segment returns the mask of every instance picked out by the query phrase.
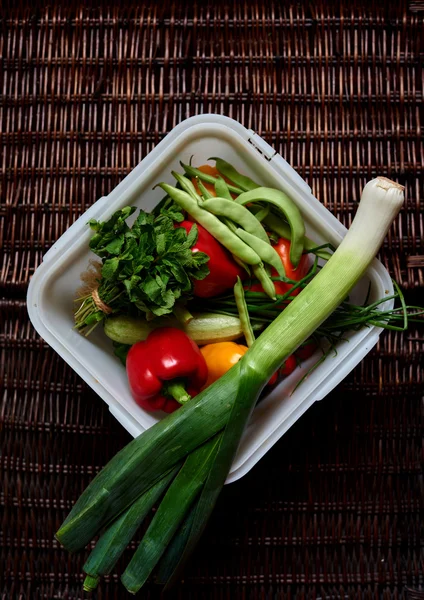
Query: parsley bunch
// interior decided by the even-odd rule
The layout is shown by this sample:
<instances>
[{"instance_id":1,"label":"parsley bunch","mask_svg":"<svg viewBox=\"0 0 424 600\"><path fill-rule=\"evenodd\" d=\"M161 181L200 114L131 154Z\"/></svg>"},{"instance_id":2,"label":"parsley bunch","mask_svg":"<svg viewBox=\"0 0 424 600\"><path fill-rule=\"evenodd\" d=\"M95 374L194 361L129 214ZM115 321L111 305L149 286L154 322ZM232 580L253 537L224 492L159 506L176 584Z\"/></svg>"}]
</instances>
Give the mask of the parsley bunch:
<instances>
[{"instance_id":1,"label":"parsley bunch","mask_svg":"<svg viewBox=\"0 0 424 600\"><path fill-rule=\"evenodd\" d=\"M198 233L195 223L188 234L183 227L175 227L175 223L183 221L184 217L178 208L170 201L161 205L160 210L150 213L141 210L131 227L127 224L127 220L135 211L136 207L127 207L114 213L110 219L104 222L92 220L88 224L96 232L90 242L90 249L102 259L100 276L87 294L78 299L79 306L75 314L76 328L88 335L97 323L105 318L107 311L101 310L102 303L112 312L125 312L131 314L144 313L150 316L162 316L173 312L176 301L190 299L193 287L192 280L199 280L205 278L209 272L207 264L209 257L203 252L193 253L191 249L197 241ZM93 296L93 288L95 297L97 292L100 302Z\"/></svg>"}]
</instances>

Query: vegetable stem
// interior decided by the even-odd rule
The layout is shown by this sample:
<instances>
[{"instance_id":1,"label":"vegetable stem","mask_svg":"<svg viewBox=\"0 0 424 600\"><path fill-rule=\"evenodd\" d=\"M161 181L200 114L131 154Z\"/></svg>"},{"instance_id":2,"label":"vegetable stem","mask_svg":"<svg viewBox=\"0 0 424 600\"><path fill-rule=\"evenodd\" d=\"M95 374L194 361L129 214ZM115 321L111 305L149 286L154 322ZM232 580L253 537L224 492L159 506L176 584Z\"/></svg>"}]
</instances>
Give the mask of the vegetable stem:
<instances>
[{"instance_id":1,"label":"vegetable stem","mask_svg":"<svg viewBox=\"0 0 424 600\"><path fill-rule=\"evenodd\" d=\"M175 381L171 382L166 382L163 387L164 392L169 395L179 403L183 404L191 399L191 397L186 390L183 382L179 381Z\"/></svg>"}]
</instances>

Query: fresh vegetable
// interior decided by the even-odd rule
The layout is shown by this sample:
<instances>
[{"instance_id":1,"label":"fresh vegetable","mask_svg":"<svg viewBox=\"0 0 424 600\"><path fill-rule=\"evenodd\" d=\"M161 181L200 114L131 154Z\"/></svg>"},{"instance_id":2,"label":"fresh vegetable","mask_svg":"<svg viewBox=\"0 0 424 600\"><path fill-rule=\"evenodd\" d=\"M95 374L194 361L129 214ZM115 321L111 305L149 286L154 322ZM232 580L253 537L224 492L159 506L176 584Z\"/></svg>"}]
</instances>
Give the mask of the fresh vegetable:
<instances>
[{"instance_id":1,"label":"fresh vegetable","mask_svg":"<svg viewBox=\"0 0 424 600\"><path fill-rule=\"evenodd\" d=\"M289 225L291 234L290 259L293 265L297 267L302 256L305 231L305 227L301 213L295 203L283 192L272 188L260 187L239 195L236 200L236 202L243 205L247 205L253 202L263 202L271 204L275 208L286 218Z\"/></svg>"},{"instance_id":2,"label":"fresh vegetable","mask_svg":"<svg viewBox=\"0 0 424 600\"><path fill-rule=\"evenodd\" d=\"M265 243L270 245L270 242L265 230L261 224L251 212L245 207L238 204L232 200L224 198L214 198L212 199L206 200L201 204L202 208L217 216L225 217L238 224L246 231L260 239Z\"/></svg>"},{"instance_id":3,"label":"fresh vegetable","mask_svg":"<svg viewBox=\"0 0 424 600\"><path fill-rule=\"evenodd\" d=\"M205 228L198 224L197 226L198 234L197 241L192 247L192 253L198 252L206 254L209 258L208 264L209 274L201 280L194 280L193 294L198 297L205 298L216 296L232 288L238 277L244 277L243 269L234 261L231 255ZM179 224L189 235L194 223L189 221L184 221Z\"/></svg>"},{"instance_id":4,"label":"fresh vegetable","mask_svg":"<svg viewBox=\"0 0 424 600\"><path fill-rule=\"evenodd\" d=\"M226 373L231 367L235 365L248 350L247 346L231 342L220 342L218 343L210 344L203 346L200 350L205 360L208 371L208 376L204 387L207 387L216 381Z\"/></svg>"},{"instance_id":5,"label":"fresh vegetable","mask_svg":"<svg viewBox=\"0 0 424 600\"><path fill-rule=\"evenodd\" d=\"M311 265L311 262L307 254L303 254L296 268L294 266L290 258L290 254L291 244L289 240L282 238L280 238L274 247L279 256L284 267L286 277L294 281L299 281L304 278L307 274ZM276 294L284 294L292 288L291 285L281 281L275 282ZM297 288L293 290L293 294L297 295L301 290ZM276 277L277 273L276 271L272 272L272 276Z\"/></svg>"},{"instance_id":6,"label":"fresh vegetable","mask_svg":"<svg viewBox=\"0 0 424 600\"><path fill-rule=\"evenodd\" d=\"M174 222L183 222L183 216L178 210L164 209L158 216L141 211L130 229L126 222L136 209L127 207L114 215L106 222L90 221L90 227L96 232L90 242L90 249L103 260L100 272L87 276L91 281L80 294L78 301L79 306L75 314L76 328L87 334L110 313L127 310L159 316L172 313L177 300L191 297L194 280L200 280L208 276L208 256L201 252L192 253L191 249L197 241L197 226L193 225L188 234L183 227L174 228Z\"/></svg>"},{"instance_id":7,"label":"fresh vegetable","mask_svg":"<svg viewBox=\"0 0 424 600\"><path fill-rule=\"evenodd\" d=\"M233 166L226 161L218 157L212 157L207 160L215 160L217 169L219 173L220 173L233 183L244 191L254 190L260 186L248 177L239 173Z\"/></svg>"},{"instance_id":8,"label":"fresh vegetable","mask_svg":"<svg viewBox=\"0 0 424 600\"><path fill-rule=\"evenodd\" d=\"M295 355L300 361L304 361L308 359L313 355L317 348L317 344L313 342L310 342L299 347L296 352Z\"/></svg>"},{"instance_id":9,"label":"fresh vegetable","mask_svg":"<svg viewBox=\"0 0 424 600\"><path fill-rule=\"evenodd\" d=\"M196 344L201 345L223 341L231 341L240 338L243 334L240 319L236 316L204 312L206 313L194 313L192 318L189 322L184 324L173 317L162 317L148 321L144 318L123 315L111 316L107 318L104 324L105 334L114 341L121 344L132 345L140 341L144 341L153 330L162 327L170 327L182 329Z\"/></svg>"},{"instance_id":10,"label":"fresh vegetable","mask_svg":"<svg viewBox=\"0 0 424 600\"><path fill-rule=\"evenodd\" d=\"M164 492L179 470L178 467L173 469L134 502L127 511L126 511L103 532L84 565L83 569L87 576L84 582L84 591L92 591L97 587L100 577L110 573L114 566L147 515Z\"/></svg>"},{"instance_id":11,"label":"fresh vegetable","mask_svg":"<svg viewBox=\"0 0 424 600\"><path fill-rule=\"evenodd\" d=\"M167 184L163 183L159 185L175 202L209 232L218 241L233 254L248 264L259 264L261 261L258 255L213 214L205 210L185 191L174 187ZM173 173L178 181L185 178L176 173Z\"/></svg>"},{"instance_id":12,"label":"fresh vegetable","mask_svg":"<svg viewBox=\"0 0 424 600\"><path fill-rule=\"evenodd\" d=\"M290 225L268 210L267 214L264 214L262 221L272 232L276 233L279 237L287 240L291 240L292 234ZM312 252L317 256L325 260L329 260L333 255L324 249L328 247L333 250L332 244L324 244L318 247L316 243L305 236L303 239L304 252ZM256 217L258 218L258 213L256 213Z\"/></svg>"},{"instance_id":13,"label":"fresh vegetable","mask_svg":"<svg viewBox=\"0 0 424 600\"><path fill-rule=\"evenodd\" d=\"M286 278L293 281L301 281L307 274L310 267L310 262L308 254L303 255L296 269L294 267L290 259L290 241L283 238L280 238L274 247L279 256L284 269ZM286 281L274 281L275 290L276 294L282 295L292 289L292 295L296 295L300 292L300 288L293 288L293 283L289 283ZM263 291L262 285L258 284L254 284L248 287L249 291ZM279 274L274 267L271 271L271 276L277 278Z\"/></svg>"},{"instance_id":14,"label":"fresh vegetable","mask_svg":"<svg viewBox=\"0 0 424 600\"><path fill-rule=\"evenodd\" d=\"M144 583L164 552L167 546L171 541L180 523L188 512L199 493L208 475L210 467L213 462L220 440L220 435L200 447L187 457L182 468L170 486L153 519L145 535L133 556L121 579L126 588L132 593L136 593Z\"/></svg>"},{"instance_id":15,"label":"fresh vegetable","mask_svg":"<svg viewBox=\"0 0 424 600\"><path fill-rule=\"evenodd\" d=\"M198 184L199 180L206 186L206 184L210 184L214 187L219 176L218 172L216 168L209 165L204 165L198 168L193 167L182 162L180 164L184 170L187 176L191 177L194 185ZM244 190L238 187L231 184L228 184L229 191L236 194L241 194ZM212 187L207 186L207 190L212 196L215 195L212 191Z\"/></svg>"},{"instance_id":16,"label":"fresh vegetable","mask_svg":"<svg viewBox=\"0 0 424 600\"><path fill-rule=\"evenodd\" d=\"M247 244L257 252L263 262L268 264L277 272L277 276L281 277L285 277L285 271L280 258L273 246L271 246L268 238L268 243L263 242L263 240L242 229L238 228L235 233ZM275 295L275 289L274 291L274 297Z\"/></svg>"},{"instance_id":17,"label":"fresh vegetable","mask_svg":"<svg viewBox=\"0 0 424 600\"><path fill-rule=\"evenodd\" d=\"M182 560L189 554L200 535L212 510L226 477L248 418L261 390L274 371L311 335L346 297L357 281L362 277L378 250L389 227L403 203L403 188L384 178L378 178L365 186L356 217L348 233L330 260L265 330L241 359L223 376L176 412L159 422L132 442L112 459L87 488L75 505L57 534L58 540L71 550L81 548L91 540L103 526L115 518L179 461L224 428L216 456L198 500L194 506L195 513ZM179 523L173 522L172 530L177 531Z\"/></svg>"},{"instance_id":18,"label":"fresh vegetable","mask_svg":"<svg viewBox=\"0 0 424 600\"><path fill-rule=\"evenodd\" d=\"M209 175L210 179L203 180L197 175L192 177L191 180L198 194L200 194L205 200L217 196L227 197L216 191L216 187L217 183L222 181L226 184L231 182L222 178L217 168L208 164L205 164L192 170L202 173L204 177ZM230 194L230 199L236 194L231 195L228 185L225 186ZM237 192L241 193L242 189Z\"/></svg>"},{"instance_id":19,"label":"fresh vegetable","mask_svg":"<svg viewBox=\"0 0 424 600\"><path fill-rule=\"evenodd\" d=\"M145 341L136 343L128 353L126 364L129 383L132 394L137 403L147 410L163 410L167 412L172 412L199 392L207 378L207 367L205 361L196 344L181 330L164 326L151 332Z\"/></svg>"},{"instance_id":20,"label":"fresh vegetable","mask_svg":"<svg viewBox=\"0 0 424 600\"><path fill-rule=\"evenodd\" d=\"M238 278L237 282L234 287L234 297L237 308L242 329L246 342L249 348L253 344L255 340L255 336L253 330L245 298L245 296L241 280Z\"/></svg>"},{"instance_id":21,"label":"fresh vegetable","mask_svg":"<svg viewBox=\"0 0 424 600\"><path fill-rule=\"evenodd\" d=\"M295 370L297 366L297 362L295 356L291 354L285 361L279 371L279 374L284 377L286 377L290 375Z\"/></svg>"}]
</instances>

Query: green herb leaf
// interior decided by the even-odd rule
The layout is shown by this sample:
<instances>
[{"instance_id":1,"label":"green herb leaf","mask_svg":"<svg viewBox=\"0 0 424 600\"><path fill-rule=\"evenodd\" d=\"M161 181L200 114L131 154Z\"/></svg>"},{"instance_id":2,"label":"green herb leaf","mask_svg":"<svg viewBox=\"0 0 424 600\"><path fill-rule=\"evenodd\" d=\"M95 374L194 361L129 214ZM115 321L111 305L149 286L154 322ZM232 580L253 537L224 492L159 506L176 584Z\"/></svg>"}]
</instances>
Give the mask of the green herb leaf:
<instances>
[{"instance_id":1,"label":"green herb leaf","mask_svg":"<svg viewBox=\"0 0 424 600\"><path fill-rule=\"evenodd\" d=\"M104 263L102 269L102 275L104 279L109 280L113 280L119 266L119 258L117 257L113 257L115 258L107 259Z\"/></svg>"},{"instance_id":2,"label":"green herb leaf","mask_svg":"<svg viewBox=\"0 0 424 600\"><path fill-rule=\"evenodd\" d=\"M126 219L134 213L134 207L127 207L117 212L106 222L91 221L90 226L96 232L90 243L90 248L103 259L102 278L99 289L101 297L104 285L113 281L115 288L112 296L107 294L108 304L113 310L129 311L131 309L160 316L172 313L176 301L181 298L190 300L193 288L193 281L203 279L209 274L207 263L210 258L204 253L191 251L198 238L198 229L195 223L189 233L182 227L175 227L175 223L181 222L184 216L178 206L169 199L164 201L162 208L152 213L140 211L131 228L127 226Z\"/></svg>"}]
</instances>

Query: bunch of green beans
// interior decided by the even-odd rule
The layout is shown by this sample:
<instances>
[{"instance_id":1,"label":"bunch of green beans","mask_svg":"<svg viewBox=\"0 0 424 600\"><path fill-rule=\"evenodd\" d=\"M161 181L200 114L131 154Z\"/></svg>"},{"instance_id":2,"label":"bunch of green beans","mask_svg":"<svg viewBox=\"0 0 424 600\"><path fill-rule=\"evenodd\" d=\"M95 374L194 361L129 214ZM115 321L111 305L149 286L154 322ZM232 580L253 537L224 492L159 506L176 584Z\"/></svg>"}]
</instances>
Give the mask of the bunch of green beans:
<instances>
[{"instance_id":1,"label":"bunch of green beans","mask_svg":"<svg viewBox=\"0 0 424 600\"><path fill-rule=\"evenodd\" d=\"M262 205L261 202L267 201L263 199L258 203L252 203L249 207L255 215L258 220L266 225L270 231L275 233L280 236L292 241L292 225L280 217L284 212L280 206L279 215L272 213L270 209L273 205L273 202ZM216 166L219 172L232 181L234 185L228 184L224 181L229 192L239 195L252 190L257 191L261 186L247 177L237 172L232 165L221 159L212 157L216 162ZM184 170L187 177L196 178L200 190L204 199L208 199L212 197L203 185L203 181L214 185L218 196L228 198L222 192L217 190L217 182L223 179L206 173L182 162L179 162ZM304 251L313 253L317 256L328 261L332 254L328 252L324 248L334 249L330 244L318 245L304 235L303 242ZM294 228L297 229L297 221L298 215L295 216ZM242 200L246 198L244 195Z\"/></svg>"},{"instance_id":2,"label":"bunch of green beans","mask_svg":"<svg viewBox=\"0 0 424 600\"><path fill-rule=\"evenodd\" d=\"M190 179L176 172L172 173L178 184L178 188L165 184L159 184L172 199L232 253L238 263L251 266L255 277L260 281L265 292L272 300L276 299L275 286L269 274L270 267L274 268L280 277L285 277L285 272L281 259L271 243L267 232L262 222L269 214L269 207L273 206L288 222L291 240L291 259L295 267L298 265L304 249L305 229L303 219L299 210L293 201L284 193L272 188L260 187L249 178L239 174L233 166L219 158L215 158L218 170L227 178L234 182L234 186L226 182L223 177L213 177L183 163L186 175L197 178L200 195ZM216 198L209 192L202 183L202 179L214 183ZM258 211L251 212L246 205L254 204L254 209L258 208L257 201L261 201ZM234 202L231 193L239 194Z\"/></svg>"}]
</instances>

